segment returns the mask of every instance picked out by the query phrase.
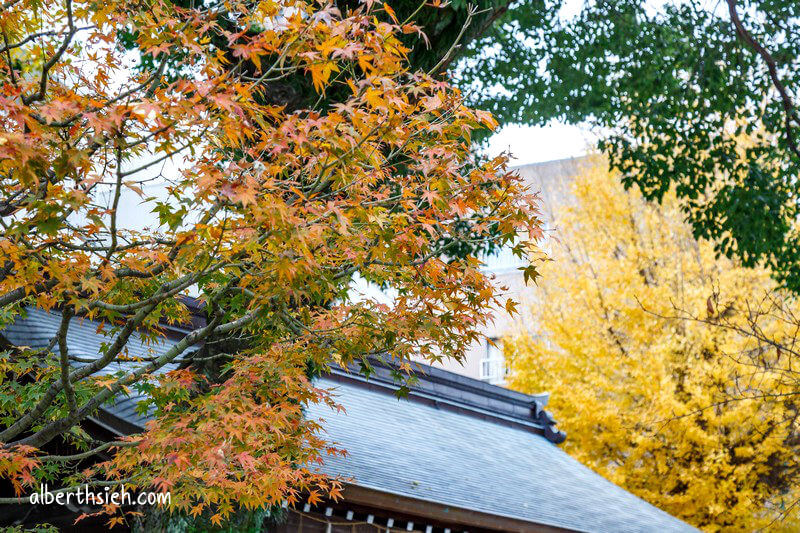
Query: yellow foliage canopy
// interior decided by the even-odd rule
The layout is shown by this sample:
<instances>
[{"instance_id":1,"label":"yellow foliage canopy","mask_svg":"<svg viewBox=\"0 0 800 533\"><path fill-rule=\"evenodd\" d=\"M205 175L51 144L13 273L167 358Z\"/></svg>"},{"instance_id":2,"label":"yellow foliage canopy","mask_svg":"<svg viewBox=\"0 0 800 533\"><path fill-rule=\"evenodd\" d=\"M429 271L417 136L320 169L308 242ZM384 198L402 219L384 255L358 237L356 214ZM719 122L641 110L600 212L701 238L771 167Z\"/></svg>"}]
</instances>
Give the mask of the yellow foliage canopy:
<instances>
[{"instance_id":1,"label":"yellow foliage canopy","mask_svg":"<svg viewBox=\"0 0 800 533\"><path fill-rule=\"evenodd\" d=\"M558 241L553 247L552 262L544 267L541 301L534 310L537 331L505 341L512 367L511 387L526 392L550 391L553 395L552 409L568 436L565 446L569 453L614 482L672 514L708 531L753 530L767 526L797 531L800 522L782 516L798 497L793 487L796 467L791 443L796 437L796 409L785 366L752 364L753 349L774 363L781 355L733 327L722 327L721 314L728 326L746 321L754 298L780 296L766 269L744 269L728 259L715 257L711 243L695 241L674 196L668 196L661 207L645 202L637 191L625 192L617 176L608 173L600 160L576 178L572 190L576 203L561 210L556 219ZM767 319L759 323L768 338L780 338L789 322Z\"/></svg>"}]
</instances>

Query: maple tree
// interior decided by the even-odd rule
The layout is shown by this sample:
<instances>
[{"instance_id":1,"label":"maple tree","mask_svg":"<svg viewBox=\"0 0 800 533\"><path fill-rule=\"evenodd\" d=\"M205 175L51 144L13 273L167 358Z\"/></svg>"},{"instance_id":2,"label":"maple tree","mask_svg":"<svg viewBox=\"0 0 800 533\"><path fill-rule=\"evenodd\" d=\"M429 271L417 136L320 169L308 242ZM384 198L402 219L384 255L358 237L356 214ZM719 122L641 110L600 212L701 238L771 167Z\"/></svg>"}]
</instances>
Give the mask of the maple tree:
<instances>
[{"instance_id":1,"label":"maple tree","mask_svg":"<svg viewBox=\"0 0 800 533\"><path fill-rule=\"evenodd\" d=\"M715 253L713 243L694 238L674 193L666 194L662 205L648 202L635 190L625 191L618 173L608 171L605 159L597 159L573 179L572 199L554 215L558 238L552 243L551 262L542 267L543 285L532 311L535 327L529 332L505 340L504 349L511 362L510 387L526 392L551 391L553 413L569 436L564 445L570 454L617 484L675 516L708 531L797 530L798 416L795 342L798 328L796 299L778 289L767 268L748 268Z\"/></svg>"},{"instance_id":2,"label":"maple tree","mask_svg":"<svg viewBox=\"0 0 800 533\"><path fill-rule=\"evenodd\" d=\"M0 331L34 307L59 313L61 327L44 349L0 345L0 473L21 495L44 480L59 480L65 489L124 481L131 487L170 490L173 509L210 514L217 525L232 512L295 501L303 490L313 499L338 494L338 484L317 474L313 467L327 453L341 453L319 437L320 422L302 417L308 402L336 402L308 379L307 369L359 361L368 368L368 356L391 357L405 368L412 355L433 360L462 356L497 301L494 288L472 255L454 253L462 246L515 244L517 254L540 235L535 199L506 168L503 157L480 163L469 152L472 131L496 125L490 114L465 107L461 94L447 83L408 66L409 49L401 39L421 33L418 25L397 18L390 6L372 2L342 10L327 2L286 1L175 3L162 0L123 2L4 0L0 12ZM97 444L81 428L81 423L118 396L146 392L141 411L153 414L145 432L120 442ZM66 340L70 328L85 319L100 323L107 343L89 362L70 353ZM274 81L304 76L318 97L295 110L270 98ZM395 291L391 304L350 294L355 277ZM75 464L113 445L114 457L78 471ZM134 336L153 346L151 357L135 357L125 348ZM188 330L166 349L156 350L169 324ZM155 214L128 225L119 215L134 201L137 211ZM55 442L73 448L74 454L54 456L43 450ZM235 352L209 355L209 342L238 346ZM203 321L196 321L186 295L198 297ZM202 367L216 357L219 372L203 373ZM151 183L162 184L164 195L149 195ZM342 98L325 99L334 90Z\"/></svg>"}]
</instances>

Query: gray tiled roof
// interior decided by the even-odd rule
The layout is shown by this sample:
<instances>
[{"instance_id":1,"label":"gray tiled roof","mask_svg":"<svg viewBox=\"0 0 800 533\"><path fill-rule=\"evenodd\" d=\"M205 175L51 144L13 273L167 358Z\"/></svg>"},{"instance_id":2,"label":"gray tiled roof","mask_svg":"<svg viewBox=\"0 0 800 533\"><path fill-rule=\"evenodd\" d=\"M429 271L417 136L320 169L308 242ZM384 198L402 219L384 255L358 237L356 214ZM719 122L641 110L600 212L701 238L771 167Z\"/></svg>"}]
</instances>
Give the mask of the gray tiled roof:
<instances>
[{"instance_id":1,"label":"gray tiled roof","mask_svg":"<svg viewBox=\"0 0 800 533\"><path fill-rule=\"evenodd\" d=\"M338 402L346 409L346 414L337 414L320 404L309 408L309 417L324 418L328 437L348 452L349 456L326 459L324 470L327 474L353 477L356 485L381 491L476 511L580 531L617 533L636 532L683 532L696 530L601 477L537 434L418 402L399 399L390 393L367 389L358 384L323 378L318 385L338 391Z\"/></svg>"},{"instance_id":2,"label":"gray tiled roof","mask_svg":"<svg viewBox=\"0 0 800 533\"><path fill-rule=\"evenodd\" d=\"M61 317L59 311L49 312L36 308L28 307L26 318L21 318L0 332L8 341L17 346L27 346L36 349L46 347L59 329ZM67 335L67 344L70 355L86 359L99 357L104 344L110 344L114 338L110 326L86 319L77 317L72 319ZM138 403L145 397L133 391L128 395L118 396L112 404L105 406L103 410L132 424L143 426L146 418L139 416L135 410ZM147 342L137 333L133 333L126 346L128 358L149 358L159 355L174 345L175 341L164 339L154 342ZM111 375L120 372L129 372L148 362L113 362L96 374ZM163 373L178 368L176 364L167 364L158 373Z\"/></svg>"},{"instance_id":3,"label":"gray tiled roof","mask_svg":"<svg viewBox=\"0 0 800 533\"><path fill-rule=\"evenodd\" d=\"M540 434L542 427L535 419L524 425L526 400L537 411L546 398L523 395L453 374L448 384L446 371L434 369L409 400L398 399L390 385L378 379L365 383L342 372L319 380L318 386L334 389L347 414L337 413L319 404L309 407L308 416L325 419L326 436L348 452L348 457L328 457L323 467L326 473L353 479L356 485L392 494L424 500L475 511L579 531L604 533L697 531L695 529L629 493L586 468ZM1 332L12 344L37 348L46 346L59 327L60 315L30 308L28 314ZM67 337L70 353L84 358L96 357L109 338L98 331L98 323L75 318ZM105 414L142 428L146 419L133 411L141 396L118 397L115 405L104 407ZM135 334L128 346L130 356L148 357L162 352L175 342L169 340L149 345ZM114 363L105 372L130 371L136 363ZM494 416L486 416L487 410L498 410L491 402L505 402ZM479 396L488 398L485 406L481 405Z\"/></svg>"}]
</instances>

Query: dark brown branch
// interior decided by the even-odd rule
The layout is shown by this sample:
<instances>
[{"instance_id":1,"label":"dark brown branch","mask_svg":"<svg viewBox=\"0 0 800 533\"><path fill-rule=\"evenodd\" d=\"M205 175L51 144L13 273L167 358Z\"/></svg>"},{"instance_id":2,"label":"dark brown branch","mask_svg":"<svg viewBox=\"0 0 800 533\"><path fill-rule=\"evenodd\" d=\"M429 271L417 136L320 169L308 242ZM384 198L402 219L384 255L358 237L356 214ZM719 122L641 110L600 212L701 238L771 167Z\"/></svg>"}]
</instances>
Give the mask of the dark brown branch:
<instances>
[{"instance_id":1,"label":"dark brown branch","mask_svg":"<svg viewBox=\"0 0 800 533\"><path fill-rule=\"evenodd\" d=\"M27 36L21 40L14 43L8 43L6 40L4 45L0 49L0 54L10 50L20 47L31 41L41 37L50 36L56 35L58 33L54 31L44 31L42 32L34 33ZM85 26L83 27L77 28L76 32L94 28L96 26Z\"/></svg>"},{"instance_id":2,"label":"dark brown branch","mask_svg":"<svg viewBox=\"0 0 800 533\"><path fill-rule=\"evenodd\" d=\"M794 135L792 123L800 124L796 110L791 97L779 77L776 60L773 57L747 30L743 25L736 9L736 0L726 0L728 5L730 16L738 34L743 41L756 51L759 55L766 63L772 83L779 93L781 100L785 116L785 132L788 145L791 150L796 156L800 158L800 150L797 145Z\"/></svg>"},{"instance_id":3,"label":"dark brown branch","mask_svg":"<svg viewBox=\"0 0 800 533\"><path fill-rule=\"evenodd\" d=\"M249 313L241 318L231 322L221 325L213 321L205 327L193 331L154 361L131 372L124 376L113 385L101 391L83 405L77 413L54 421L32 435L17 442L8 444L5 446L25 445L39 448L44 445L63 432L93 413L97 408L117 394L127 386L135 382L143 376L154 372L176 359L188 348L201 341L213 333L226 333L242 327L254 319L256 313Z\"/></svg>"},{"instance_id":4,"label":"dark brown branch","mask_svg":"<svg viewBox=\"0 0 800 533\"><path fill-rule=\"evenodd\" d=\"M33 288L28 292L25 287L21 287L12 290L4 294L0 295L0 308L17 302L28 296L36 295L51 289L57 285L57 280L48 280L48 281L35 284Z\"/></svg>"},{"instance_id":5,"label":"dark brown branch","mask_svg":"<svg viewBox=\"0 0 800 533\"><path fill-rule=\"evenodd\" d=\"M137 446L138 442L132 441L111 441L81 453L70 455L48 455L37 457L40 462L70 462L79 461L93 456L110 448L127 447Z\"/></svg>"},{"instance_id":6,"label":"dark brown branch","mask_svg":"<svg viewBox=\"0 0 800 533\"><path fill-rule=\"evenodd\" d=\"M460 45L460 43L467 29L470 25L474 16L478 11L473 5L469 5L468 8L467 17L458 34L451 45L451 46L438 62L428 73L431 76L435 75L448 66L456 56L455 51Z\"/></svg>"},{"instance_id":7,"label":"dark brown branch","mask_svg":"<svg viewBox=\"0 0 800 533\"><path fill-rule=\"evenodd\" d=\"M74 390L70 381L70 368L67 335L71 319L73 315L72 307L67 306L62 311L62 317L60 326L56 336L59 349L61 376L61 380L62 386L65 392L70 413L77 413L77 405Z\"/></svg>"},{"instance_id":8,"label":"dark brown branch","mask_svg":"<svg viewBox=\"0 0 800 533\"><path fill-rule=\"evenodd\" d=\"M67 21L69 30L66 36L59 47L50 59L47 60L43 66L38 91L32 95L22 98L24 104L29 105L44 98L46 94L49 75L49 72L60 59L66 51L74 36L77 31L74 22L72 8L72 0L66 0Z\"/></svg>"},{"instance_id":9,"label":"dark brown branch","mask_svg":"<svg viewBox=\"0 0 800 533\"><path fill-rule=\"evenodd\" d=\"M76 382L107 366L119 353L126 345L130 337L156 306L152 305L141 310L127 321L121 332L103 356L92 363L72 372L67 381ZM0 441L7 442L27 430L47 410L62 388L61 382L57 381L51 385L34 408L29 411L7 429L0 433Z\"/></svg>"}]
</instances>

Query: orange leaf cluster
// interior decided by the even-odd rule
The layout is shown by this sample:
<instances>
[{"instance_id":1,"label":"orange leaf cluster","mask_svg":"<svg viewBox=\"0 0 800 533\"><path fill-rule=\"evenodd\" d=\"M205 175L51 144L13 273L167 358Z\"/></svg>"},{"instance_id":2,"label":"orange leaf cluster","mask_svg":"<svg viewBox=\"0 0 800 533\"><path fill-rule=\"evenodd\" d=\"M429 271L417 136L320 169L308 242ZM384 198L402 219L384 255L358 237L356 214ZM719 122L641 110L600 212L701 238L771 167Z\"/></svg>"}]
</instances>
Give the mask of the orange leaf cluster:
<instances>
[{"instance_id":1,"label":"orange leaf cluster","mask_svg":"<svg viewBox=\"0 0 800 533\"><path fill-rule=\"evenodd\" d=\"M199 512L207 508L223 517L237 505L255 507L295 499L300 489L336 494L337 486L315 474L312 467L331 447L318 436L319 424L302 418L302 405L327 398L306 379L305 368L349 363L377 355L396 359L462 357L497 301L494 286L465 249L483 249L541 235L535 199L507 169L503 158L480 164L469 151L472 130L496 125L490 115L466 107L459 92L443 80L409 70L401 35L420 31L412 25L380 21L371 2L344 14L328 2L228 0L185 9L165 0L121 2L12 0L0 19L0 218L0 328L13 321L29 306L63 311L62 334L77 320L95 319L107 341L94 362L76 361L56 336L45 351L20 350L3 357L0 416L8 424L0 432L8 454L63 438L79 447L88 445L69 431L116 397L137 390L148 393L156 415L136 447L122 449L101 469L107 476L172 490L174 506ZM219 379L205 384L191 371L164 375L168 369L202 367L194 347L227 339L246 340L246 348L231 356ZM144 357L130 357L126 347L133 337L155 345L167 325L181 325L184 335L166 350ZM278 97L287 79L306 84L318 95L297 108ZM23 483L31 481L17 459L0 463L0 475ZM391 301L353 291L357 281L390 289ZM196 296L203 306L204 323L193 322L185 296ZM42 377L31 383L17 380L34 366ZM109 371L123 361L123 371Z\"/></svg>"}]
</instances>

